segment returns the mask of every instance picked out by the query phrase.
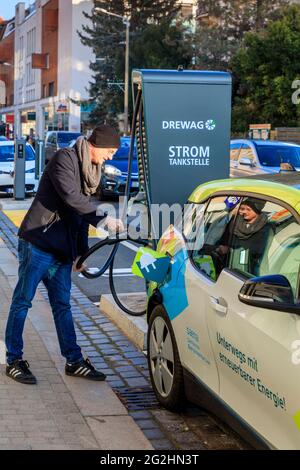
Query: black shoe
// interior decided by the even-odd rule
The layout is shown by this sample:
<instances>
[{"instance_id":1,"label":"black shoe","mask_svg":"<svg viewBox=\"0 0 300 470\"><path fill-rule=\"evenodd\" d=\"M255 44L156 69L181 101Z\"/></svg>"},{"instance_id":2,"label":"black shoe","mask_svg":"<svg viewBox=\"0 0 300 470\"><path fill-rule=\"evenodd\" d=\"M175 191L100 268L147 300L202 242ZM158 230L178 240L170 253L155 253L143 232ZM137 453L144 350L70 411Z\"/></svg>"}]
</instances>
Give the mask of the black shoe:
<instances>
[{"instance_id":1,"label":"black shoe","mask_svg":"<svg viewBox=\"0 0 300 470\"><path fill-rule=\"evenodd\" d=\"M23 384L36 384L37 382L36 378L35 377L31 372L29 368L29 364L27 361L21 360L16 360L11 364L7 365L6 370L6 375L16 381Z\"/></svg>"},{"instance_id":2,"label":"black shoe","mask_svg":"<svg viewBox=\"0 0 300 470\"><path fill-rule=\"evenodd\" d=\"M106 377L106 375L101 372L96 370L91 363L89 359L86 359L74 364L69 364L67 363L65 367L65 371L66 375L70 376L79 377L91 380L98 381L105 381Z\"/></svg>"}]
</instances>

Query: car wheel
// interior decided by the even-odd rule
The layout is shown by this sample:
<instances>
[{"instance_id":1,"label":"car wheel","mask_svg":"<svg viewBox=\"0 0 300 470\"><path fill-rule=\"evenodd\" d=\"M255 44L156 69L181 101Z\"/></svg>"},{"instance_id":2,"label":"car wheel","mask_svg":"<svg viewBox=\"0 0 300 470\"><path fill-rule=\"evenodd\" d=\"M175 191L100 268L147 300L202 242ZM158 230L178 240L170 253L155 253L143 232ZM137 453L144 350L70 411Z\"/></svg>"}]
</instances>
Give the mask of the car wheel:
<instances>
[{"instance_id":1,"label":"car wheel","mask_svg":"<svg viewBox=\"0 0 300 470\"><path fill-rule=\"evenodd\" d=\"M175 338L171 323L163 307L164 306L158 305L154 309L150 317L147 340L148 350L148 363L151 381L158 401L165 407L171 410L177 409L183 405L184 399L183 373Z\"/></svg>"}]
</instances>

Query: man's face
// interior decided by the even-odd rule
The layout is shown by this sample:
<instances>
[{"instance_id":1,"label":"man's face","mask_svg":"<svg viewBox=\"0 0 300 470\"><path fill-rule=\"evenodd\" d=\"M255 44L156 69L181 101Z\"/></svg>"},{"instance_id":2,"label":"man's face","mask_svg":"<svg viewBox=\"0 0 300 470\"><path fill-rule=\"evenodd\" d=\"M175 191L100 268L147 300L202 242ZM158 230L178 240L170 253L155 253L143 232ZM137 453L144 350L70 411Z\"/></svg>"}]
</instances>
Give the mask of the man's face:
<instances>
[{"instance_id":1,"label":"man's face","mask_svg":"<svg viewBox=\"0 0 300 470\"><path fill-rule=\"evenodd\" d=\"M112 160L113 156L117 150L117 148L99 148L92 146L94 145L89 144L91 162L95 164L99 164L101 165L107 160Z\"/></svg>"},{"instance_id":2,"label":"man's face","mask_svg":"<svg viewBox=\"0 0 300 470\"><path fill-rule=\"evenodd\" d=\"M239 213L244 219L246 221L250 223L255 220L258 216L258 214L249 206L245 204L243 204L240 206Z\"/></svg>"}]
</instances>

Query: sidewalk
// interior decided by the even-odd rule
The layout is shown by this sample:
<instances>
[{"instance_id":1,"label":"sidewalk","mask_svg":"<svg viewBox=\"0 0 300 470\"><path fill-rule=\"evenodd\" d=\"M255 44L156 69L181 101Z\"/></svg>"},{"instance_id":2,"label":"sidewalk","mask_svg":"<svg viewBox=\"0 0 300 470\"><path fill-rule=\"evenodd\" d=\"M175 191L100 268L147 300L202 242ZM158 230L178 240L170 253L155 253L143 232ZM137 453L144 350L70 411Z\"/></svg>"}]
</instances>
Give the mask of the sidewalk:
<instances>
[{"instance_id":1,"label":"sidewalk","mask_svg":"<svg viewBox=\"0 0 300 470\"><path fill-rule=\"evenodd\" d=\"M64 360L60 354L50 307L38 291L26 323L24 336L25 350L24 357L29 361L31 368L38 380L38 386L26 386L13 381L5 376L5 365L0 365L0 450L7 449L68 449L139 450L137 449L150 450L152 446L107 383L95 383L65 376L64 371ZM3 341L8 310L17 273L17 260L0 239L0 337Z\"/></svg>"}]
</instances>

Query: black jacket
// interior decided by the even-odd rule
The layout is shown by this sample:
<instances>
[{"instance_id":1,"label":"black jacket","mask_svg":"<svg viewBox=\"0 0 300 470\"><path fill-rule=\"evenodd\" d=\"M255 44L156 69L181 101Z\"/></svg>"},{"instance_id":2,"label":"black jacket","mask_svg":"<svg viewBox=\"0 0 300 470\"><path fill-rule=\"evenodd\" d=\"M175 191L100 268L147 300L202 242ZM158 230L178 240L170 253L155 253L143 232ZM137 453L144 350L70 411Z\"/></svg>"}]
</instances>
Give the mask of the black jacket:
<instances>
[{"instance_id":1,"label":"black jacket","mask_svg":"<svg viewBox=\"0 0 300 470\"><path fill-rule=\"evenodd\" d=\"M52 254L61 262L71 262L88 250L88 232L89 224L96 226L107 214L99 213L88 197L82 193L82 174L77 153L76 147L59 150L47 165L40 182L38 190L33 202L22 223L18 233L19 237L28 241L42 250Z\"/></svg>"}]
</instances>

